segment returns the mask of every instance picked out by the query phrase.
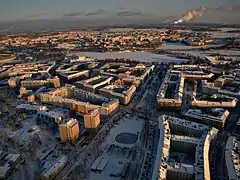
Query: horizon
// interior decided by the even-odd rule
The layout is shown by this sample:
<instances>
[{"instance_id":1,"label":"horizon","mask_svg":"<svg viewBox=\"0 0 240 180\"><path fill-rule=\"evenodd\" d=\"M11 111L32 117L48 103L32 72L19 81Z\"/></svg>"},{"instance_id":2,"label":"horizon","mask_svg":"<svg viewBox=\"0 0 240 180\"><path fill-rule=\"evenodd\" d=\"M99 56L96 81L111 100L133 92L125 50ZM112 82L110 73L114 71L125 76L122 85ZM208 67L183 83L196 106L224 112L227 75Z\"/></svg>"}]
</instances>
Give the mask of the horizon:
<instances>
[{"instance_id":1,"label":"horizon","mask_svg":"<svg viewBox=\"0 0 240 180\"><path fill-rule=\"evenodd\" d=\"M210 7L215 7L230 4L236 4L240 2L237 0L195 0L188 2L188 0L179 0L177 3L173 1L161 0L148 0L150 1L139 0L138 2L134 2L134 0L118 0L120 1L102 0L100 4L99 1L94 0L90 0L86 2L82 1L70 0L66 2L61 0L57 0L47 1L48 0L36 1L31 2L28 0L22 0L20 1L14 0L7 1L1 2L0 11L0 22L10 22L23 21L45 19L43 20L63 19L71 17L87 19L99 18L124 17L128 17L139 18L139 16L144 16L163 17L180 15L190 10L199 8L203 6Z\"/></svg>"},{"instance_id":2,"label":"horizon","mask_svg":"<svg viewBox=\"0 0 240 180\"><path fill-rule=\"evenodd\" d=\"M43 29L63 29L96 27L111 26L122 26L132 24L140 24L144 25L149 24L171 24L178 20L188 12L194 12L187 21L195 23L195 22L215 24L238 24L240 5L238 0L207 0L201 1L195 0L188 2L188 0L179 0L177 3L172 1L162 0L151 0L147 2L143 0L137 2L124 0L117 1L103 0L100 3L94 0L90 0L86 2L73 0L66 2L59 0L46 1L48 0L30 2L29 0L22 0L21 2L16 0L11 0L9 1L4 1L0 7L0 33L4 32L19 31L40 31ZM199 16L194 14L197 11L203 7L206 7L208 11L204 12L198 12ZM235 12L230 9L236 7ZM220 9L223 7L227 7L224 9Z\"/></svg>"}]
</instances>

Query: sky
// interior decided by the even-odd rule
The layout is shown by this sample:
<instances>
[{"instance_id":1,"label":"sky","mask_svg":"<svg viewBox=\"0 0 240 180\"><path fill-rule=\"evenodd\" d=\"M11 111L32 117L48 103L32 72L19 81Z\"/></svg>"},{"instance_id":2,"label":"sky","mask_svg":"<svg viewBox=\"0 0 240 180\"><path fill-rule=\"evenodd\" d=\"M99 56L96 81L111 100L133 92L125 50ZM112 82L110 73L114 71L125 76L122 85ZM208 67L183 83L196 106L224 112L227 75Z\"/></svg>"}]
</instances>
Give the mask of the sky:
<instances>
[{"instance_id":1,"label":"sky","mask_svg":"<svg viewBox=\"0 0 240 180\"><path fill-rule=\"evenodd\" d=\"M46 19L44 20L60 19L77 18L89 20L90 19L102 18L123 17L129 17L137 19L144 16L145 18L154 17L165 17L179 15L187 11L192 9L199 8L202 6L217 6L225 4L239 3L240 0L0 0L0 22L13 22L20 21L33 20Z\"/></svg>"}]
</instances>

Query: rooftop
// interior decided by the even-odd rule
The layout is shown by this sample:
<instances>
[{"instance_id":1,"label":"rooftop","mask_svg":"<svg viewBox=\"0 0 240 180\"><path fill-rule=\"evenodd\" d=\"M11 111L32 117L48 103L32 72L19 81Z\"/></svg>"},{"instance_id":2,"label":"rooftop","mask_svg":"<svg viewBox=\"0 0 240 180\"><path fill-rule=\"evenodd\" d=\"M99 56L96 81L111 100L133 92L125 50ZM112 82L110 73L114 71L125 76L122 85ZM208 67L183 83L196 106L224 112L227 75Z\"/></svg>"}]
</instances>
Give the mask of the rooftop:
<instances>
[{"instance_id":1,"label":"rooftop","mask_svg":"<svg viewBox=\"0 0 240 180\"><path fill-rule=\"evenodd\" d=\"M64 120L60 125L69 127L73 127L77 122L78 124L78 121L76 119L71 118Z\"/></svg>"},{"instance_id":2,"label":"rooftop","mask_svg":"<svg viewBox=\"0 0 240 180\"><path fill-rule=\"evenodd\" d=\"M198 180L206 179L210 179L210 175L208 155L209 148L211 140L215 138L218 132L217 128L211 128L208 126L203 125L193 122L165 115L159 117L159 121L160 137L159 141L157 154L155 162L152 180L160 179L166 179L168 169L169 170L174 171L187 172L191 174L195 174L195 179ZM170 142L171 140L175 141L191 143L196 145L195 158L195 163L191 165L185 165L180 163L176 164L169 161L170 148L171 144ZM180 132L181 130L184 132L190 136L176 135L172 129L177 127L173 127L176 125L183 127L187 127L187 129L183 128L177 128ZM190 137L191 133L192 135L195 133L200 133L200 136Z\"/></svg>"},{"instance_id":3,"label":"rooftop","mask_svg":"<svg viewBox=\"0 0 240 180\"><path fill-rule=\"evenodd\" d=\"M187 116L197 118L197 119L210 118L220 121L223 121L228 117L229 113L228 111L222 108L212 108L210 109L190 109L184 114Z\"/></svg>"},{"instance_id":4,"label":"rooftop","mask_svg":"<svg viewBox=\"0 0 240 180\"><path fill-rule=\"evenodd\" d=\"M232 136L230 137L229 137L226 145L225 152L225 160L227 168L228 174L228 178L231 179L239 179L240 177L240 160L239 151L240 145L239 141L238 141Z\"/></svg>"},{"instance_id":5,"label":"rooftop","mask_svg":"<svg viewBox=\"0 0 240 180\"><path fill-rule=\"evenodd\" d=\"M12 169L19 159L20 158L20 154L12 154L6 153L2 151L0 151L0 179L5 179L10 170Z\"/></svg>"}]
</instances>

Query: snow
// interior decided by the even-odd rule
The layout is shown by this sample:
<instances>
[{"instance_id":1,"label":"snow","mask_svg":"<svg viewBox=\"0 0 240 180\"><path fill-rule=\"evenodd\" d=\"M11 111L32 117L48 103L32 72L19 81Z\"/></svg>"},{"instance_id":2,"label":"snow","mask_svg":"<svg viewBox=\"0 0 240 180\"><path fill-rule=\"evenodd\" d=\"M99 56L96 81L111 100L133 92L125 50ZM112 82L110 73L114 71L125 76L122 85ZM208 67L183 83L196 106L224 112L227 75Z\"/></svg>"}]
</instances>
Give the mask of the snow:
<instances>
[{"instance_id":1,"label":"snow","mask_svg":"<svg viewBox=\"0 0 240 180\"><path fill-rule=\"evenodd\" d=\"M217 38L224 38L233 37L237 37L238 36L239 38L240 34L240 33L233 33L219 32L213 32L212 35L212 37Z\"/></svg>"},{"instance_id":2,"label":"snow","mask_svg":"<svg viewBox=\"0 0 240 180\"><path fill-rule=\"evenodd\" d=\"M200 47L196 46L188 46L184 44L179 42L180 43L165 43L162 48L164 50L174 50L178 49L182 50L185 49L183 50L190 49L197 49Z\"/></svg>"},{"instance_id":3,"label":"snow","mask_svg":"<svg viewBox=\"0 0 240 180\"><path fill-rule=\"evenodd\" d=\"M119 169L121 170L124 166L127 163L131 161L131 158L127 158L126 154L122 151L118 151L117 149L113 150L109 153L105 147L105 150L102 155L98 156L102 156L105 161L107 161L107 165L101 173L96 173L91 171L89 174L89 178L87 179L93 180L97 180L101 179L108 180L119 180L122 178L120 177L111 177L110 175L114 170L112 169ZM118 133L128 132L140 135L140 133L142 130L144 126L144 121L135 117L127 116L127 115L122 118L122 120L117 123L110 131L108 135L105 139L103 143L104 144L109 144L107 145L113 144L118 145L122 147L128 147L128 145L118 144L115 140L116 135L120 134Z\"/></svg>"},{"instance_id":4,"label":"snow","mask_svg":"<svg viewBox=\"0 0 240 180\"><path fill-rule=\"evenodd\" d=\"M144 62L166 62L179 63L184 62L189 60L187 59L181 59L165 55L156 54L147 52L125 52L121 53L113 52L107 52L103 53L97 52L82 52L78 53L72 53L79 56L85 56L98 59L98 60L113 59L117 59L123 58L125 59L136 60Z\"/></svg>"},{"instance_id":5,"label":"snow","mask_svg":"<svg viewBox=\"0 0 240 180\"><path fill-rule=\"evenodd\" d=\"M122 145L116 142L115 139L115 138L118 134L127 132L129 133L138 134L140 133L142 129L144 124L143 121L140 121L135 118L137 117L128 119L129 118L124 117L122 121L117 125L116 126L115 128L111 129L110 133L109 134L106 138L106 143L109 144L114 144L116 145L128 147L129 146L131 147L132 145Z\"/></svg>"},{"instance_id":6,"label":"snow","mask_svg":"<svg viewBox=\"0 0 240 180\"><path fill-rule=\"evenodd\" d=\"M217 53L221 54L221 56L223 56L227 58L232 58L234 60L240 59L239 51L235 50L228 50L220 49L222 50L218 50L202 51L195 51L191 50L187 51L183 51L179 50L180 51L173 51L176 52L189 54L194 56L198 56L203 59L207 56L212 56Z\"/></svg>"}]
</instances>

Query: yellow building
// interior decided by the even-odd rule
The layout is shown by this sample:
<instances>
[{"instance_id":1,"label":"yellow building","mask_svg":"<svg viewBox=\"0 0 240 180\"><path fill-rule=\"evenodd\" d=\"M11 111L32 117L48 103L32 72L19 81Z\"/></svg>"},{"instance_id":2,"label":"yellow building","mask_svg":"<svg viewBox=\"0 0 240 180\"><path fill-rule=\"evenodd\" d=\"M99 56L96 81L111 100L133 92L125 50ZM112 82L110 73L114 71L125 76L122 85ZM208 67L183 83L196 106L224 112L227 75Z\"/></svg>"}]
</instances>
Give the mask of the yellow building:
<instances>
[{"instance_id":1,"label":"yellow building","mask_svg":"<svg viewBox=\"0 0 240 180\"><path fill-rule=\"evenodd\" d=\"M84 121L85 129L93 129L97 128L100 124L100 111L99 109L95 109L91 111L91 112L84 115Z\"/></svg>"},{"instance_id":2,"label":"yellow building","mask_svg":"<svg viewBox=\"0 0 240 180\"><path fill-rule=\"evenodd\" d=\"M59 126L61 141L64 142L71 141L69 142L75 143L77 140L79 136L79 125L77 120L75 119L67 119L67 120L60 124Z\"/></svg>"}]
</instances>

